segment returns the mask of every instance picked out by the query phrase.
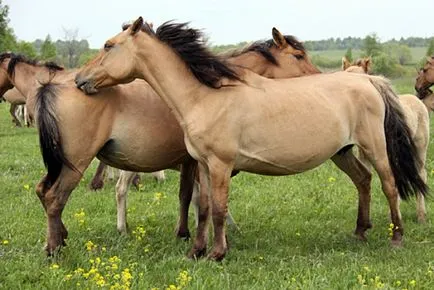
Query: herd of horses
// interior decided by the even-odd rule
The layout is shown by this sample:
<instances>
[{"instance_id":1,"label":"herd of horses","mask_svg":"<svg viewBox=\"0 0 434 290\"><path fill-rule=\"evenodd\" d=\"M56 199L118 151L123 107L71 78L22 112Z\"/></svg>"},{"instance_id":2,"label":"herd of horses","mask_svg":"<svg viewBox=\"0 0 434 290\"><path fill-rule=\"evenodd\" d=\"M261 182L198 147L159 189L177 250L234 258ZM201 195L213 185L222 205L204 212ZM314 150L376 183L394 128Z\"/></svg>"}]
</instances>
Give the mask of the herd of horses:
<instances>
[{"instance_id":1,"label":"herd of horses","mask_svg":"<svg viewBox=\"0 0 434 290\"><path fill-rule=\"evenodd\" d=\"M100 186L105 164L122 170L116 188L117 212L117 227L120 232L126 233L126 196L129 186L137 177L135 172L156 172L161 178L163 169L178 169L180 173L178 237L189 238L188 211L192 200L196 210L196 236L189 257L197 258L205 255L208 241L208 227L212 219L214 234L214 246L207 257L217 260L223 259L227 251L225 221L233 222L228 211L228 196L231 177L241 171L269 175L292 175L312 169L330 159L352 180L358 192L359 202L355 236L362 240L366 240L366 231L370 228L371 166L378 173L384 194L388 200L393 227L392 244L398 246L402 244L403 228L399 206L400 200L416 195L418 220L423 223L426 214L424 197L427 193L425 162L429 138L429 111L434 109L434 96L429 88L434 82L434 59L430 58L419 73L416 83L417 96L409 95L396 96L388 81L382 77L369 75L370 58L362 59L353 64L343 59L343 72L323 73L312 64L304 46L295 37L283 35L273 27L271 40L256 42L241 50L220 55L211 54L201 32L183 23L166 22L155 30L140 17L132 24L124 25L121 32L107 41L97 56L80 69L67 71L52 62L40 63L12 53L0 54L0 96L16 89L24 98L28 114L38 129L41 151L47 173L36 186L36 192L46 213L48 225L46 251L51 255L64 244L68 234L61 216L70 194L77 186L84 172L96 156L101 161L93 185ZM352 148L358 147L358 155Z\"/></svg>"}]
</instances>

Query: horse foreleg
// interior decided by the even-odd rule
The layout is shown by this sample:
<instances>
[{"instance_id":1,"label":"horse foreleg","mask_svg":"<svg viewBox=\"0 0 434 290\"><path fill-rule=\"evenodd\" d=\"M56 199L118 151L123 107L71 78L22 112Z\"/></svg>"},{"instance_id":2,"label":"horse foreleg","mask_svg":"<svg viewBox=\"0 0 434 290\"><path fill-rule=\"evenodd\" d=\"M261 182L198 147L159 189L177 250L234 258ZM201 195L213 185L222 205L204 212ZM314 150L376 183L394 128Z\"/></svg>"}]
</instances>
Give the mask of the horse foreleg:
<instances>
[{"instance_id":1,"label":"horse foreleg","mask_svg":"<svg viewBox=\"0 0 434 290\"><path fill-rule=\"evenodd\" d=\"M89 187L93 190L98 190L103 188L104 184L104 176L105 170L107 166L104 162L100 161L94 176L92 179Z\"/></svg>"},{"instance_id":2,"label":"horse foreleg","mask_svg":"<svg viewBox=\"0 0 434 290\"><path fill-rule=\"evenodd\" d=\"M121 170L119 178L116 185L116 190L117 212L117 227L118 231L122 234L126 234L127 232L126 212L127 200L127 193L130 185L135 177L137 173L135 172L125 171Z\"/></svg>"},{"instance_id":3,"label":"horse foreleg","mask_svg":"<svg viewBox=\"0 0 434 290\"><path fill-rule=\"evenodd\" d=\"M218 261L222 260L226 254L228 249L225 231L225 222L228 210L228 194L230 181L230 177L232 172L232 166L216 158L210 160L209 167L209 171L211 194L212 217L214 229L214 245L213 250L209 253L208 258Z\"/></svg>"},{"instance_id":4,"label":"horse foreleg","mask_svg":"<svg viewBox=\"0 0 434 290\"><path fill-rule=\"evenodd\" d=\"M195 193L196 203L200 205L197 207L197 221L198 219L197 228L197 232L194 243L193 247L188 254L188 258L199 258L205 255L208 239L208 231L210 211L209 196L209 192L210 184L208 170L207 168L200 164L197 173L199 186L196 186L195 190L199 190L198 194Z\"/></svg>"},{"instance_id":5,"label":"horse foreleg","mask_svg":"<svg viewBox=\"0 0 434 290\"><path fill-rule=\"evenodd\" d=\"M189 160L185 161L181 166L179 198L180 207L179 212L179 218L176 230L176 237L183 239L190 239L190 234L188 226L188 216L189 206L191 202L192 198L192 194L195 180L197 175L197 161L189 157Z\"/></svg>"},{"instance_id":6,"label":"horse foreleg","mask_svg":"<svg viewBox=\"0 0 434 290\"><path fill-rule=\"evenodd\" d=\"M61 215L72 190L77 186L81 178L81 174L64 166L59 176L52 186L45 195L45 202L47 210L48 225L46 250L49 255L54 254L55 250L62 246L64 246L68 233L61 219Z\"/></svg>"},{"instance_id":7,"label":"horse foreleg","mask_svg":"<svg viewBox=\"0 0 434 290\"><path fill-rule=\"evenodd\" d=\"M361 240L366 240L365 231L373 226L370 220L370 216L371 184L372 174L360 160L355 157L351 149L350 150L336 154L331 159L339 168L349 176L356 187L358 191L359 199L358 213L357 224L355 232L356 237Z\"/></svg>"}]
</instances>

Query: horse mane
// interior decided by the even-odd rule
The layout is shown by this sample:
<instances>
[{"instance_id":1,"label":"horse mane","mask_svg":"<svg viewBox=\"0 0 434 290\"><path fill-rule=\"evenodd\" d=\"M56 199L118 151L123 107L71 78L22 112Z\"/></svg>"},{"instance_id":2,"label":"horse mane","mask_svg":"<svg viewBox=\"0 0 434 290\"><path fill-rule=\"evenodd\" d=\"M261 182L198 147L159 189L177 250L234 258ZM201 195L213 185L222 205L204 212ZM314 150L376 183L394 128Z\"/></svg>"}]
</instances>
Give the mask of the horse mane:
<instances>
[{"instance_id":1,"label":"horse mane","mask_svg":"<svg viewBox=\"0 0 434 290\"><path fill-rule=\"evenodd\" d=\"M4 53L0 54L0 65L5 59L10 58L9 65L8 63L7 73L11 76L15 75L14 74L15 68L18 63L25 63L33 66L37 66L44 67L48 69L50 73L53 73L57 71L61 71L65 69L54 62L51 61L47 62L42 62L38 60L34 59L30 59L26 57L23 55L6 52L8 53Z\"/></svg>"},{"instance_id":2,"label":"horse mane","mask_svg":"<svg viewBox=\"0 0 434 290\"><path fill-rule=\"evenodd\" d=\"M142 27L142 30L149 34L155 35L159 40L165 43L175 50L178 54L188 66L197 79L202 83L211 88L220 88L221 78L227 78L231 80L241 80L237 73L226 64L223 59L213 54L207 47L202 32L199 30L188 27L188 23L174 23L169 21L158 27L155 33L148 27Z\"/></svg>"},{"instance_id":3,"label":"horse mane","mask_svg":"<svg viewBox=\"0 0 434 290\"><path fill-rule=\"evenodd\" d=\"M236 57L243 54L250 52L256 52L262 55L266 60L275 65L278 66L279 64L277 60L270 51L270 48L275 45L273 39L256 41L244 48L240 50L236 50L232 52L227 56L232 57ZM295 36L289 35L284 35L285 40L288 44L294 48L303 52L303 55L295 55L296 58L302 58L306 54L306 50L302 42L299 41Z\"/></svg>"}]
</instances>

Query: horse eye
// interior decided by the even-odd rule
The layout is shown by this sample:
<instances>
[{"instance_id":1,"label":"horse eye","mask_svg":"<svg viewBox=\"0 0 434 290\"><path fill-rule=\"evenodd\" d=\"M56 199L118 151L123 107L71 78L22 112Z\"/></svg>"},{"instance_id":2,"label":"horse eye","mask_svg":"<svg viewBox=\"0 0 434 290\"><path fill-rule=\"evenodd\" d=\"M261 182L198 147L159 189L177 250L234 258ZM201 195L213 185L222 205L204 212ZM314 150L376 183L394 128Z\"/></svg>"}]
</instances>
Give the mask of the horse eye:
<instances>
[{"instance_id":1,"label":"horse eye","mask_svg":"<svg viewBox=\"0 0 434 290\"><path fill-rule=\"evenodd\" d=\"M104 46L104 50L108 51L109 50L114 47L114 44L110 43L105 43Z\"/></svg>"},{"instance_id":2,"label":"horse eye","mask_svg":"<svg viewBox=\"0 0 434 290\"><path fill-rule=\"evenodd\" d=\"M294 55L297 60L300 60L304 58L304 55Z\"/></svg>"}]
</instances>

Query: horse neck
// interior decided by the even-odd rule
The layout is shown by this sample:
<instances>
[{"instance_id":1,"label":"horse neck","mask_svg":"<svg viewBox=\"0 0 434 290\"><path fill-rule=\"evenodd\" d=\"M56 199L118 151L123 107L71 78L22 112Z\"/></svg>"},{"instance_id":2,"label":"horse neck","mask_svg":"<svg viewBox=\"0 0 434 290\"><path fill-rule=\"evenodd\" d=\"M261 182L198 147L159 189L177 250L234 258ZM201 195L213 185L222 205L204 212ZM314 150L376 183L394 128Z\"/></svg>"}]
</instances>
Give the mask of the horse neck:
<instances>
[{"instance_id":1,"label":"horse neck","mask_svg":"<svg viewBox=\"0 0 434 290\"><path fill-rule=\"evenodd\" d=\"M36 76L42 75L46 71L48 72L46 68L32 65L25 63L18 63L15 67L13 76L11 76L11 80L13 84L20 93L27 98L28 94L33 90L38 83L38 77Z\"/></svg>"},{"instance_id":2,"label":"horse neck","mask_svg":"<svg viewBox=\"0 0 434 290\"><path fill-rule=\"evenodd\" d=\"M250 52L242 53L242 54L235 56L234 56L227 58L227 63L245 68L246 68L258 74L262 75L265 71L266 69L265 64L266 60L261 56L257 53L252 51ZM275 64L270 64L273 65Z\"/></svg>"},{"instance_id":3,"label":"horse neck","mask_svg":"<svg viewBox=\"0 0 434 290\"><path fill-rule=\"evenodd\" d=\"M190 70L182 59L167 45L153 38L152 45L146 41L139 41L142 47L138 49L138 72L141 78L148 82L155 91L165 102L174 114L175 117L183 128L186 120L197 104L198 97L203 94L211 90L197 79Z\"/></svg>"},{"instance_id":4,"label":"horse neck","mask_svg":"<svg viewBox=\"0 0 434 290\"><path fill-rule=\"evenodd\" d=\"M434 93L431 94L422 99L422 101L427 108L429 113L434 110Z\"/></svg>"}]
</instances>

